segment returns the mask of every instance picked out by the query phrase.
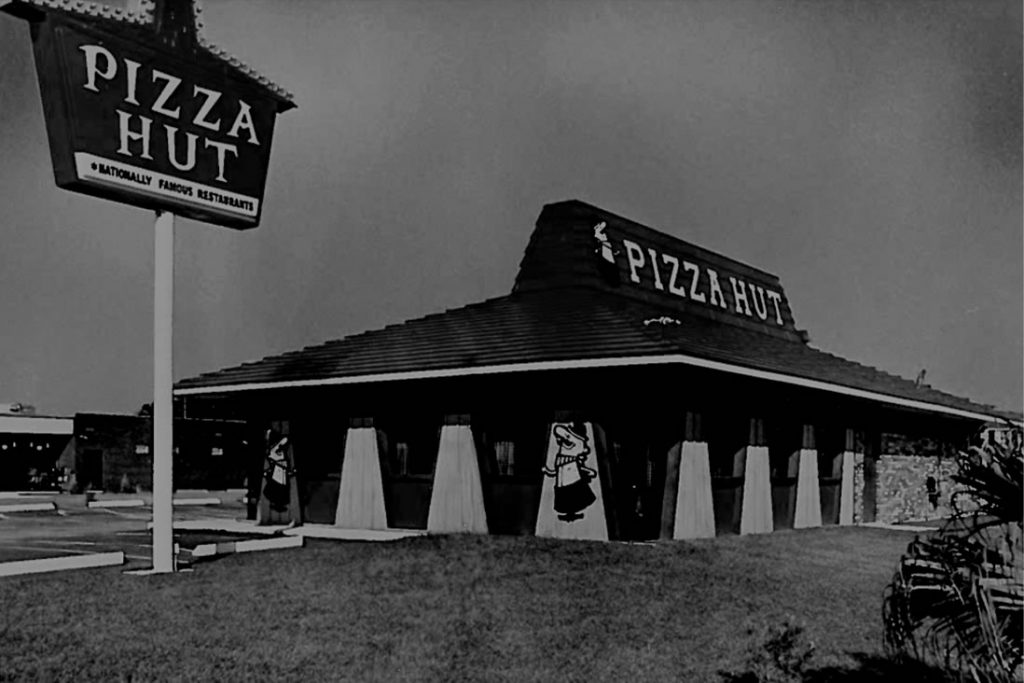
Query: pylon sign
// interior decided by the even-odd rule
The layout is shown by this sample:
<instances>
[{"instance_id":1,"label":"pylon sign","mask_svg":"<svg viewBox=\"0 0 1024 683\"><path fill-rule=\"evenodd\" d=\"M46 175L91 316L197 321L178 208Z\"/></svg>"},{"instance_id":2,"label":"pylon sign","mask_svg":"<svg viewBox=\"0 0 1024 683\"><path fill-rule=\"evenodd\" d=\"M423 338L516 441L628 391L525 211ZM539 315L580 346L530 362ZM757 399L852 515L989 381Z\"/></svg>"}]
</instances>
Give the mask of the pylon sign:
<instances>
[{"instance_id":1,"label":"pylon sign","mask_svg":"<svg viewBox=\"0 0 1024 683\"><path fill-rule=\"evenodd\" d=\"M155 0L135 15L81 2L56 2L52 0L0 0L1 9L29 20L55 178L59 187L150 209L163 210L226 227L245 229L259 225L276 114L294 106L289 95L220 51L203 43L196 30L196 7L187 0Z\"/></svg>"}]
</instances>

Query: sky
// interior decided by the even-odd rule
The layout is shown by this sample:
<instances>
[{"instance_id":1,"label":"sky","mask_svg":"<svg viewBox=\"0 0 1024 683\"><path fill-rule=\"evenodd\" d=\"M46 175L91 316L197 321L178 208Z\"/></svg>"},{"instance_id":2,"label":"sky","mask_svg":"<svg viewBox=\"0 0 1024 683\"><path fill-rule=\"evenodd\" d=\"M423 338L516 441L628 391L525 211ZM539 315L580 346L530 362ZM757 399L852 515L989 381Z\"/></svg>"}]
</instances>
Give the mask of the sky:
<instances>
[{"instance_id":1,"label":"sky","mask_svg":"<svg viewBox=\"0 0 1024 683\"><path fill-rule=\"evenodd\" d=\"M179 379L508 293L536 218L545 204L575 197L779 276L797 321L815 347L913 379L922 368L933 387L1016 411L1024 405L1024 238L1022 234L1022 25L1020 2L814 2L496 1L204 0L205 35L293 93L298 107L277 117L261 226L244 233L178 218L175 243L174 376ZM61 190L55 187L26 22L0 16L0 400L22 401L44 414L69 415L79 411L131 412L152 399L153 213Z\"/></svg>"}]
</instances>

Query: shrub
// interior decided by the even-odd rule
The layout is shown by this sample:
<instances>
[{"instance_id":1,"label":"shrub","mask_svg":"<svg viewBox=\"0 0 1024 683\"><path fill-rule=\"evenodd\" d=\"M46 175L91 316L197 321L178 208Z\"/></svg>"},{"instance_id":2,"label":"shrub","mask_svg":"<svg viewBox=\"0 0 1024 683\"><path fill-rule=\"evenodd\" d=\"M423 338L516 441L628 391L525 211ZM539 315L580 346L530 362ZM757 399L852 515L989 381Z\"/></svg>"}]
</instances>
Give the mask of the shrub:
<instances>
[{"instance_id":1,"label":"shrub","mask_svg":"<svg viewBox=\"0 0 1024 683\"><path fill-rule=\"evenodd\" d=\"M796 621L793 617L787 616L778 624L769 625L761 631L761 636L751 648L747 657L745 670L738 673L722 673L724 680L730 683L798 683L806 679L814 652L814 644L807 639L804 626ZM754 629L749 629L748 633L753 635Z\"/></svg>"},{"instance_id":2,"label":"shrub","mask_svg":"<svg viewBox=\"0 0 1024 683\"><path fill-rule=\"evenodd\" d=\"M925 539L917 538L909 545L886 592L883 607L886 646L889 653L942 667L955 677L978 682L1007 682L1020 680L1024 658L1024 563L1021 556L1022 520L1024 513L1024 463L1018 434L1007 445L991 444L959 454L956 481L963 488L952 496L953 516L939 532Z\"/></svg>"}]
</instances>

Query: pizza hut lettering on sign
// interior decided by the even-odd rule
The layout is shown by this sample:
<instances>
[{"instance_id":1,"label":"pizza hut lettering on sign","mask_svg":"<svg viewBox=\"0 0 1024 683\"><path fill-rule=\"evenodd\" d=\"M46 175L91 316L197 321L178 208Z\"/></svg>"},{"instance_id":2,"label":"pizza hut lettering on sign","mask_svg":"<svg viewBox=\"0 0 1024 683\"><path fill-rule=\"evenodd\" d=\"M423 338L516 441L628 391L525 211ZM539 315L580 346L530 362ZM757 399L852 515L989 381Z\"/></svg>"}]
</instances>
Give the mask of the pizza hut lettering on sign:
<instances>
[{"instance_id":1,"label":"pizza hut lettering on sign","mask_svg":"<svg viewBox=\"0 0 1024 683\"><path fill-rule=\"evenodd\" d=\"M92 120L105 122L102 131L94 123L87 135L89 142L76 145L72 156L78 181L134 192L230 219L255 223L260 213L263 174L273 119L265 101L256 106L244 95L228 92L227 85L168 61L151 59L131 44L122 45L62 27L56 31L64 60L68 64L69 98L77 108L97 112ZM255 169L258 182L251 182Z\"/></svg>"},{"instance_id":2,"label":"pizza hut lettering on sign","mask_svg":"<svg viewBox=\"0 0 1024 683\"><path fill-rule=\"evenodd\" d=\"M190 93L182 87L183 79L155 68L143 69L139 62L126 58L119 59L102 45L83 45L78 48L85 54L85 90L101 93L96 81L112 81L121 73L123 80L123 103L174 121L182 119L181 99L193 99L191 122L194 126L218 133L225 127L225 135L252 145L259 145L250 105L240 98L230 103L222 103L223 93L194 84ZM152 160L153 118L118 108L118 154ZM195 169L199 135L185 132L184 155L178 149L180 128L165 123L161 126L167 142L162 148L170 165L181 172ZM229 155L233 160L238 158L238 143L220 141L204 136L201 152L216 157L216 182L226 183L225 169ZM158 87L152 91L150 101L140 103L137 96L140 71L143 81L147 78ZM224 114L232 116L230 126L223 125Z\"/></svg>"},{"instance_id":3,"label":"pizza hut lettering on sign","mask_svg":"<svg viewBox=\"0 0 1024 683\"><path fill-rule=\"evenodd\" d=\"M597 251L602 261L612 263L617 254L624 254L627 275L632 283L758 322L785 327L786 321L783 309L782 293L732 274L722 276L715 268L646 246L626 237L619 238L622 249L616 249L607 233L607 223L601 222L594 226L594 236L598 244Z\"/></svg>"}]
</instances>

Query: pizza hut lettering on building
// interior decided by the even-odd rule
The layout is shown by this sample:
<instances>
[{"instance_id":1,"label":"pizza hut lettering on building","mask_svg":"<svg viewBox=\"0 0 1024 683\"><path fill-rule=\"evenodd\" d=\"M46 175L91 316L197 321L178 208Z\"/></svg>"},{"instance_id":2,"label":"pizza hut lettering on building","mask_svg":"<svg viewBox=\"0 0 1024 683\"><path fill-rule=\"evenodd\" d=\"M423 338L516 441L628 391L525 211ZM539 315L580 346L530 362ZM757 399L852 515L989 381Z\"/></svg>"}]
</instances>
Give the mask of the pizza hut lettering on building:
<instances>
[{"instance_id":1,"label":"pizza hut lettering on building","mask_svg":"<svg viewBox=\"0 0 1024 683\"><path fill-rule=\"evenodd\" d=\"M166 209L185 216L233 228L251 228L259 224L275 115L294 106L290 95L205 41L200 34L199 7L189 0L153 0L141 2L139 11L131 13L91 3L50 0L0 0L2 10L29 20L56 180L59 187L153 209Z\"/></svg>"},{"instance_id":2,"label":"pizza hut lettering on building","mask_svg":"<svg viewBox=\"0 0 1024 683\"><path fill-rule=\"evenodd\" d=\"M596 249L601 265L617 265L616 257L622 253L625 257L625 274L634 285L663 294L673 296L765 324L788 327L782 293L732 274L720 276L719 271L705 264L647 246L627 237L618 237L623 249L617 249L607 233L608 227L605 221L594 226L594 237L598 244Z\"/></svg>"}]
</instances>

